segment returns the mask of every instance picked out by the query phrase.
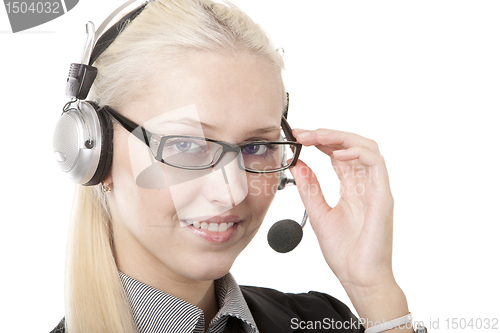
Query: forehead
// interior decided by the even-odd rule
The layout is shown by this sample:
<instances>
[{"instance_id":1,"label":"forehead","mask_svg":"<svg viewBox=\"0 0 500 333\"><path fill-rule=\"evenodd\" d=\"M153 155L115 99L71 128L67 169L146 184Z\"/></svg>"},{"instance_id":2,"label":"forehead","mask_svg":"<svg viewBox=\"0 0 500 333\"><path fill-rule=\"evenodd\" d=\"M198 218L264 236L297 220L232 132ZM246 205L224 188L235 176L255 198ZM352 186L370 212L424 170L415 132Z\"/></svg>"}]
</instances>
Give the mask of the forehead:
<instances>
[{"instance_id":1,"label":"forehead","mask_svg":"<svg viewBox=\"0 0 500 333\"><path fill-rule=\"evenodd\" d=\"M209 124L214 124L219 128L223 127L232 128L250 124L254 126L264 127L272 124L279 125L283 108L284 94L281 76L270 60L263 57L236 51L222 54L213 52L191 51L173 66L160 66L155 74L143 79L141 90L133 100L123 107L123 113L135 120L142 123L170 112L194 105L197 111L200 121Z\"/></svg>"}]
</instances>

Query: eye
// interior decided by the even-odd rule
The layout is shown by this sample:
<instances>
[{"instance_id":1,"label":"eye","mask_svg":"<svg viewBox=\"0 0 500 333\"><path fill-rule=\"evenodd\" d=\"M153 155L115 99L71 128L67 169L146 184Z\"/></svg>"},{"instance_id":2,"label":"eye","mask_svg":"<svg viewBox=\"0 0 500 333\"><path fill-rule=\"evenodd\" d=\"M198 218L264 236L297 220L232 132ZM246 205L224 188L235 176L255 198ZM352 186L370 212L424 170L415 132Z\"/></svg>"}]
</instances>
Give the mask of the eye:
<instances>
[{"instance_id":1,"label":"eye","mask_svg":"<svg viewBox=\"0 0 500 333\"><path fill-rule=\"evenodd\" d=\"M261 155L266 153L268 147L266 146L268 145L252 145L254 146L249 146L244 149L244 153L250 154L253 155Z\"/></svg>"},{"instance_id":2,"label":"eye","mask_svg":"<svg viewBox=\"0 0 500 333\"><path fill-rule=\"evenodd\" d=\"M168 142L168 148L166 145L166 149L167 148L173 149L178 152L183 153L195 154L200 152L203 150L201 145L196 142L191 140L178 139L171 142Z\"/></svg>"},{"instance_id":3,"label":"eye","mask_svg":"<svg viewBox=\"0 0 500 333\"><path fill-rule=\"evenodd\" d=\"M194 145L192 142L183 141L175 144L175 148L180 151L182 152L186 152L190 150Z\"/></svg>"}]
</instances>

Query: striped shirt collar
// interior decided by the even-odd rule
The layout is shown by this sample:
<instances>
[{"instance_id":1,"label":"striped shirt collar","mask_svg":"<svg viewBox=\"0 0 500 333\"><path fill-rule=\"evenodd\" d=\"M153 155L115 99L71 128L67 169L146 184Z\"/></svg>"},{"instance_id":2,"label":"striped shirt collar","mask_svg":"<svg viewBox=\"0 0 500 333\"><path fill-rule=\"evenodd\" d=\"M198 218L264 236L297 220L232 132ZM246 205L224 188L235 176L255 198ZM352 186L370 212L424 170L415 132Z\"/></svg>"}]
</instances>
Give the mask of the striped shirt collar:
<instances>
[{"instance_id":1,"label":"striped shirt collar","mask_svg":"<svg viewBox=\"0 0 500 333\"><path fill-rule=\"evenodd\" d=\"M200 333L204 332L204 319L203 311L197 307L183 300L177 298L136 280L123 273L119 272L121 281L130 303L132 311L139 333L186 332ZM219 310L211 323L207 333L239 332L252 333L259 333L256 324L240 289L232 275L229 273L214 281L216 295L219 302Z\"/></svg>"}]
</instances>

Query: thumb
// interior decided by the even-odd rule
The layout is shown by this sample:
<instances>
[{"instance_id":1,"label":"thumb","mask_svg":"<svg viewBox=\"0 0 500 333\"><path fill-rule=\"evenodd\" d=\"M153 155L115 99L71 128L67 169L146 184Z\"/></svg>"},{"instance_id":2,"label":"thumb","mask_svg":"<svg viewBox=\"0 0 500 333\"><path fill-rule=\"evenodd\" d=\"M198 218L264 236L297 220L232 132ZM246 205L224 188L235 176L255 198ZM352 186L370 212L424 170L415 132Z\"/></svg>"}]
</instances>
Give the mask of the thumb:
<instances>
[{"instance_id":1,"label":"thumb","mask_svg":"<svg viewBox=\"0 0 500 333\"><path fill-rule=\"evenodd\" d=\"M294 179L303 203L312 223L328 212L331 208L327 203L325 199L316 176L312 170L302 161L299 159L294 167L290 168L290 171Z\"/></svg>"}]
</instances>

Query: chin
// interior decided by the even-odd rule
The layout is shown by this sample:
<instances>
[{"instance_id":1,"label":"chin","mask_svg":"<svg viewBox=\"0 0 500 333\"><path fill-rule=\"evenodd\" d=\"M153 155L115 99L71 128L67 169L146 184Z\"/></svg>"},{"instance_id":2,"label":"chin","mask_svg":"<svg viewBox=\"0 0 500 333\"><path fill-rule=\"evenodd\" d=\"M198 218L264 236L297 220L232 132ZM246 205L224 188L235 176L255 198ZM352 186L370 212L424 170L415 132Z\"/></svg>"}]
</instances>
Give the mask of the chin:
<instances>
[{"instance_id":1,"label":"chin","mask_svg":"<svg viewBox=\"0 0 500 333\"><path fill-rule=\"evenodd\" d=\"M218 279L227 274L231 268L236 258L232 256L224 256L220 254L212 254L209 256L203 256L202 258L189 268L189 272L187 272L191 279L200 281L213 280Z\"/></svg>"}]
</instances>

